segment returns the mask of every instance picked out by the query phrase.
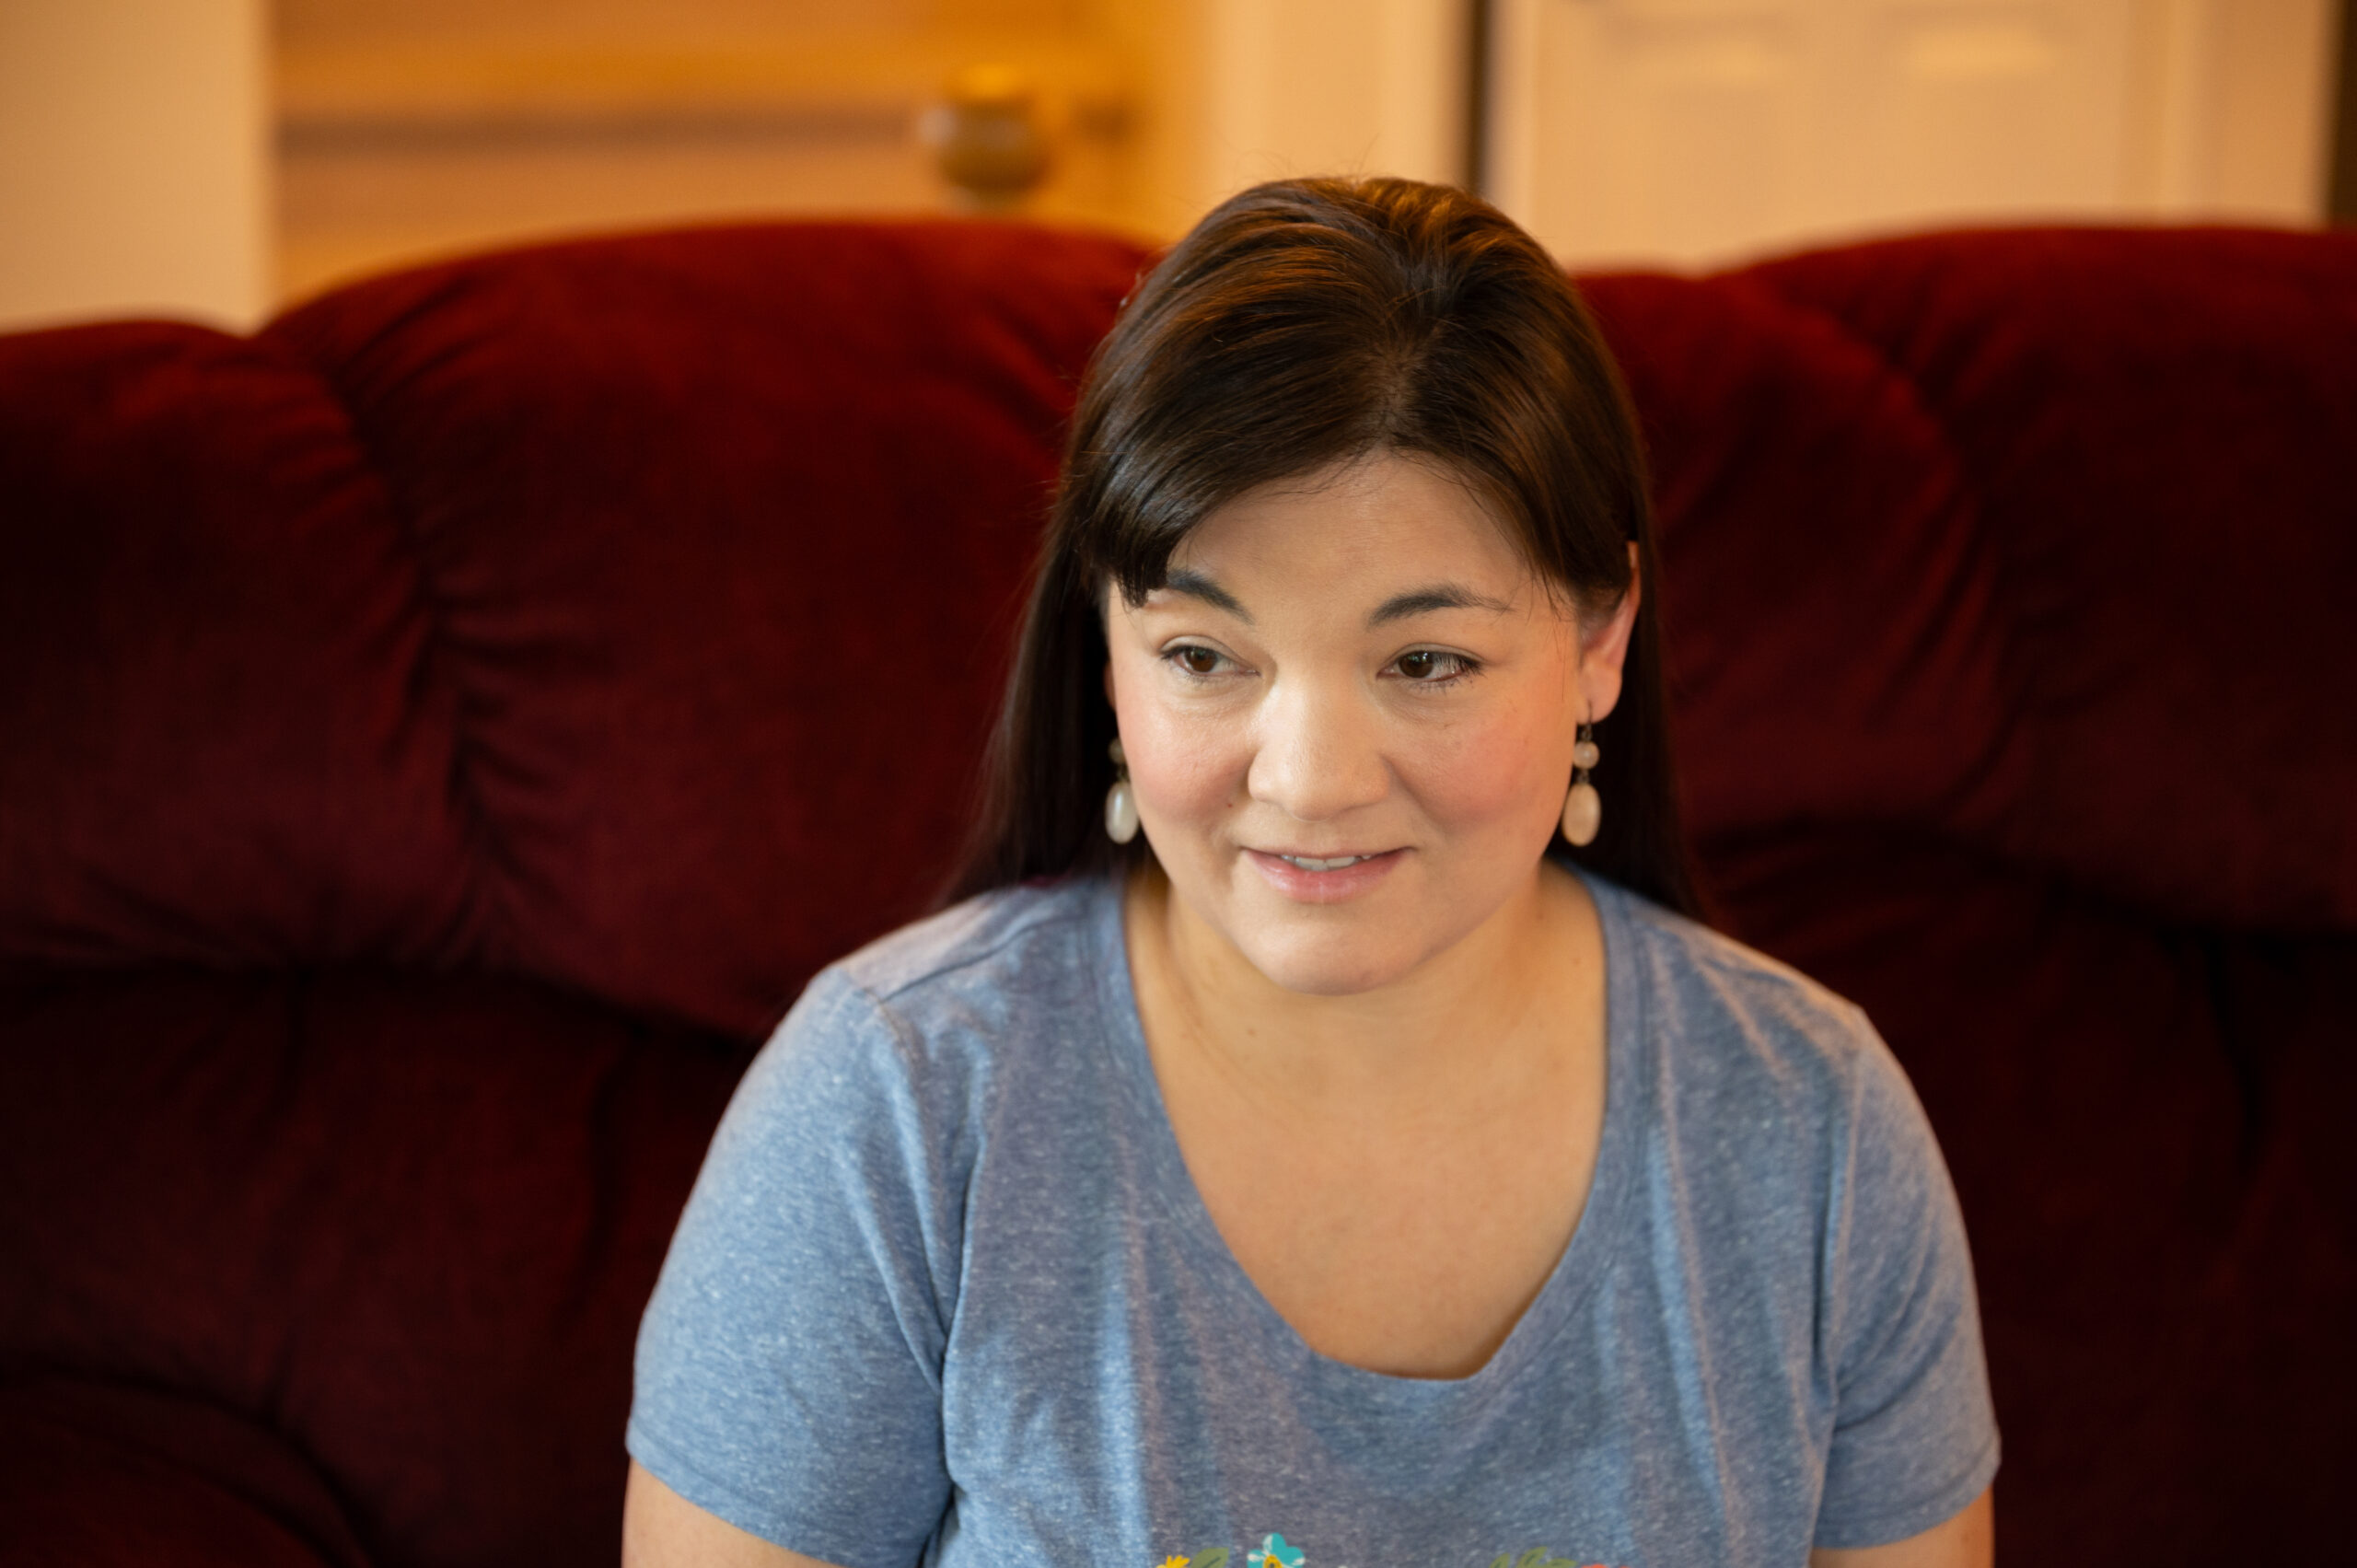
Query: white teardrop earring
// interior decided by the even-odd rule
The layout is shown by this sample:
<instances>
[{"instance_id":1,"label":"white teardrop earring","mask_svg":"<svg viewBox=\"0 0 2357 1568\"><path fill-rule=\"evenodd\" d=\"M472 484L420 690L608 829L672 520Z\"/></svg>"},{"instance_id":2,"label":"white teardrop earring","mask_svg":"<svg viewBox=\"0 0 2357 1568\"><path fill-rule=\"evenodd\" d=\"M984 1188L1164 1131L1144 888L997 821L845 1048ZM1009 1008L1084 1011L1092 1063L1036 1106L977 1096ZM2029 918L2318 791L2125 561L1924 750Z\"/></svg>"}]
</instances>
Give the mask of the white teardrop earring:
<instances>
[{"instance_id":1,"label":"white teardrop earring","mask_svg":"<svg viewBox=\"0 0 2357 1568\"><path fill-rule=\"evenodd\" d=\"M1104 822L1107 834L1115 843L1126 845L1136 837L1141 824L1127 775L1125 753L1120 740L1117 737L1109 745L1109 753L1116 770L1116 779L1105 797Z\"/></svg>"},{"instance_id":2,"label":"white teardrop earring","mask_svg":"<svg viewBox=\"0 0 2357 1568\"><path fill-rule=\"evenodd\" d=\"M1592 738L1592 725L1583 722L1578 727L1573 752L1575 772L1562 811L1561 829L1564 839L1574 847L1587 845L1596 839L1601 824L1601 799L1588 774L1600 760L1600 749Z\"/></svg>"}]
</instances>

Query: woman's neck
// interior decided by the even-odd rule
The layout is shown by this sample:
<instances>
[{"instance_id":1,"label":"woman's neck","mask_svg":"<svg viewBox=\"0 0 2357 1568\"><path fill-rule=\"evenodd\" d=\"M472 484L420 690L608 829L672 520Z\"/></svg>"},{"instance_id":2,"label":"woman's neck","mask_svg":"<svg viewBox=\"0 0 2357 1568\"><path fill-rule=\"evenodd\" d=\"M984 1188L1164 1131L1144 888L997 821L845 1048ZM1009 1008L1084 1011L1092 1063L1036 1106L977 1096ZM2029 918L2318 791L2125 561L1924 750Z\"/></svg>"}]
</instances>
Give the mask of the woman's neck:
<instances>
[{"instance_id":1,"label":"woman's neck","mask_svg":"<svg viewBox=\"0 0 2357 1568\"><path fill-rule=\"evenodd\" d=\"M1468 935L1391 983L1351 995L1317 995L1290 991L1268 979L1230 940L1190 908L1152 865L1133 877L1127 891L1132 959L1141 981L1160 990L1158 1012L1180 1026L1179 1045L1248 1101L1360 1115L1509 1097L1556 1070L1565 1006L1601 983L1581 957L1599 952L1593 903L1577 877L1552 865L1535 867L1530 881Z\"/></svg>"}]
</instances>

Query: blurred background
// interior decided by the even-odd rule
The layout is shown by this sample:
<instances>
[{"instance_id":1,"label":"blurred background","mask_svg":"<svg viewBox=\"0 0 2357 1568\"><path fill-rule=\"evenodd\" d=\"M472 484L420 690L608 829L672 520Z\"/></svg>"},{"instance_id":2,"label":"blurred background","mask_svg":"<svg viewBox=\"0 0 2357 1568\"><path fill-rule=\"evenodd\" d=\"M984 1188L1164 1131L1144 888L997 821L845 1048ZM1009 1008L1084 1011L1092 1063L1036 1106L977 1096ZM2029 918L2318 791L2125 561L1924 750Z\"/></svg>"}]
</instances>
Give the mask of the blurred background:
<instances>
[{"instance_id":1,"label":"blurred background","mask_svg":"<svg viewBox=\"0 0 2357 1568\"><path fill-rule=\"evenodd\" d=\"M2357 218L2356 0L0 0L0 329L134 313L191 316L241 327L340 280L459 250L614 228L786 215L939 214L1027 217L1169 238L1225 192L1273 174L1368 170L1466 182L1493 197L1572 264L1707 267L1774 249L1923 226L2028 220L2316 224Z\"/></svg>"}]
</instances>

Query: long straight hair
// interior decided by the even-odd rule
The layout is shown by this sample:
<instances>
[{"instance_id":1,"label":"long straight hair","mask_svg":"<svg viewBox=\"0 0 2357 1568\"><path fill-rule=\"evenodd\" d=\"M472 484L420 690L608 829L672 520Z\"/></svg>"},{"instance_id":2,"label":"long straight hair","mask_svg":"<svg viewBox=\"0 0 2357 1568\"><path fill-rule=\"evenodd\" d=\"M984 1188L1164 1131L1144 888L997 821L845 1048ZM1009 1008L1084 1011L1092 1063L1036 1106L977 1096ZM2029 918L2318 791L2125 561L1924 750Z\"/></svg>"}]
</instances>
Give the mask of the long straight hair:
<instances>
[{"instance_id":1,"label":"long straight hair","mask_svg":"<svg viewBox=\"0 0 2357 1568\"><path fill-rule=\"evenodd\" d=\"M1618 705L1596 729L1602 758L1593 778L1608 807L1596 842L1567 853L1580 864L1673 910L1699 912L1676 800L1666 720L1654 531L1643 454L1628 397L1597 331L1565 273L1529 237L1490 204L1459 190L1397 179L1282 180L1251 188L1221 203L1143 278L1092 360L1074 412L1046 538L986 765L977 827L947 897L1136 863L1147 844L1114 845L1101 827L1116 724L1101 681L1109 656L1100 610L1109 586L1134 605L1164 583L1173 549L1205 517L1252 489L1385 449L1435 461L1473 486L1537 573L1589 617L1609 614L1631 588L1631 545L1643 586Z\"/></svg>"}]
</instances>

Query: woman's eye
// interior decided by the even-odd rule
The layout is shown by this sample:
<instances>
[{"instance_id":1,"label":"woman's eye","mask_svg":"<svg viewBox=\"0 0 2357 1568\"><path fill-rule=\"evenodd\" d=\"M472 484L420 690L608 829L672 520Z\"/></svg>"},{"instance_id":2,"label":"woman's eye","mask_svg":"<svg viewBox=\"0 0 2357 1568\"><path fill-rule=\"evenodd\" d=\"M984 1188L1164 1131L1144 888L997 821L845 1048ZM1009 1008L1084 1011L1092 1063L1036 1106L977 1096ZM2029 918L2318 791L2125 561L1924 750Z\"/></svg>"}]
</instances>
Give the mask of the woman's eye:
<instances>
[{"instance_id":1,"label":"woman's eye","mask_svg":"<svg viewBox=\"0 0 2357 1568\"><path fill-rule=\"evenodd\" d=\"M1213 649L1198 645L1188 645L1172 650L1168 656L1177 662L1181 668L1190 674L1204 678L1216 673L1223 660L1221 656Z\"/></svg>"},{"instance_id":2,"label":"woman's eye","mask_svg":"<svg viewBox=\"0 0 2357 1568\"><path fill-rule=\"evenodd\" d=\"M1411 682L1430 684L1445 683L1471 670L1471 661L1458 655L1432 650L1416 650L1400 656L1394 666Z\"/></svg>"}]
</instances>

